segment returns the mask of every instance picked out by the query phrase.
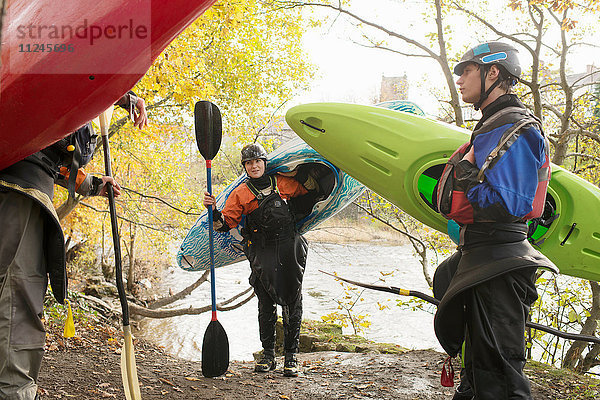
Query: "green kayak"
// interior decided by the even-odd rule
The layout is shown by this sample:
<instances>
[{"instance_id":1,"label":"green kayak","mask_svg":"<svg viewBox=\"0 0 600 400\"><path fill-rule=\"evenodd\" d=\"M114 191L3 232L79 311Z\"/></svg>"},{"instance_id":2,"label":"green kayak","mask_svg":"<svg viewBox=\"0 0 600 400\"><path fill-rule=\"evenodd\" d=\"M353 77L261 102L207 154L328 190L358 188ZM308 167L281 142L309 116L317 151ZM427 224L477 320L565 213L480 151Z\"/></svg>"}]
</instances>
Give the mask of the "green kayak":
<instances>
[{"instance_id":1,"label":"green kayak","mask_svg":"<svg viewBox=\"0 0 600 400\"><path fill-rule=\"evenodd\" d=\"M380 107L338 103L313 103L293 107L286 113L286 121L299 136L318 152L338 167L421 222L439 231L447 232L451 224L434 210L431 202L434 188L448 158L458 147L469 139L470 132L455 126L431 120L422 116ZM533 245L554 262L563 274L596 281L600 280L600 216L595 210L600 209L600 189L588 182L558 166L552 164L552 175L542 222L537 225L531 239Z\"/></svg>"}]
</instances>

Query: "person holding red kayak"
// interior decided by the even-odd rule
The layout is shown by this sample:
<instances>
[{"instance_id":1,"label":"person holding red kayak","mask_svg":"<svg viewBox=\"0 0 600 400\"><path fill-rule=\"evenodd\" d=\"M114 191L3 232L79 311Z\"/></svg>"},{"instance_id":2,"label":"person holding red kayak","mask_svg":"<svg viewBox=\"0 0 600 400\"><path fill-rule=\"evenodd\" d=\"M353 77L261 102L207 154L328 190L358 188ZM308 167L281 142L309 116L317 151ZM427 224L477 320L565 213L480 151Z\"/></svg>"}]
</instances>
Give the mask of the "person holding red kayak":
<instances>
[{"instance_id":1,"label":"person holding red kayak","mask_svg":"<svg viewBox=\"0 0 600 400\"><path fill-rule=\"evenodd\" d=\"M98 177L87 174L81 168L91 160L96 146L97 137L91 124L87 123L76 131L48 147L0 171L0 218L4 232L0 241L0 399L21 400L37 400L37 380L44 352L45 332L42 320L44 299L49 279L54 297L62 305L67 295L67 282L64 237L52 200L55 182L67 188L71 197L77 193L83 196L106 195L108 184L113 186L115 197L120 194L120 187L111 176ZM148 122L144 101L132 92L128 92L116 104L129 111L134 119L134 125L142 129Z\"/></svg>"}]
</instances>

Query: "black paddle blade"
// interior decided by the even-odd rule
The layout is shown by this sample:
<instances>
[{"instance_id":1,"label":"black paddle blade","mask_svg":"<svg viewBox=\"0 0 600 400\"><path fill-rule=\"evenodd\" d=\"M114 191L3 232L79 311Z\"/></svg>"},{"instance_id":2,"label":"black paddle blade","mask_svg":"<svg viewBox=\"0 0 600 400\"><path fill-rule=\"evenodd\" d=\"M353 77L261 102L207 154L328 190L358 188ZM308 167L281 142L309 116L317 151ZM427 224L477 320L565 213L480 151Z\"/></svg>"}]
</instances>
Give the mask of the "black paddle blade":
<instances>
[{"instance_id":1,"label":"black paddle blade","mask_svg":"<svg viewBox=\"0 0 600 400\"><path fill-rule=\"evenodd\" d=\"M217 320L212 320L208 326L203 340L202 351L202 374L206 377L216 377L222 375L227 371L229 363L229 345L227 335L223 327Z\"/></svg>"},{"instance_id":2,"label":"black paddle blade","mask_svg":"<svg viewBox=\"0 0 600 400\"><path fill-rule=\"evenodd\" d=\"M208 101L198 101L195 105L194 111L195 129L196 139L198 148L205 160L212 160L219 150L222 137L222 122L220 110L216 105Z\"/></svg>"}]
</instances>

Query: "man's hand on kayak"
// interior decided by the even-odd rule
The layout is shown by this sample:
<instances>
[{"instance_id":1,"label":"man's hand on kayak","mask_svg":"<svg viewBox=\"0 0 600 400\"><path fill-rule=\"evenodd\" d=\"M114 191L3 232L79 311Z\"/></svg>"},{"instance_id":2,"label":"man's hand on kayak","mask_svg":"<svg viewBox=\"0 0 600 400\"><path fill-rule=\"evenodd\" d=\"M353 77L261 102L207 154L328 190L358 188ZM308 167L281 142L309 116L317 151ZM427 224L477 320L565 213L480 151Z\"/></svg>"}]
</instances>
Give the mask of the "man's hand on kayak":
<instances>
[{"instance_id":1,"label":"man's hand on kayak","mask_svg":"<svg viewBox=\"0 0 600 400\"><path fill-rule=\"evenodd\" d=\"M139 96L135 105L135 109L133 117L134 121L133 124L140 129L144 128L148 123L148 118L145 106L145 101Z\"/></svg>"}]
</instances>

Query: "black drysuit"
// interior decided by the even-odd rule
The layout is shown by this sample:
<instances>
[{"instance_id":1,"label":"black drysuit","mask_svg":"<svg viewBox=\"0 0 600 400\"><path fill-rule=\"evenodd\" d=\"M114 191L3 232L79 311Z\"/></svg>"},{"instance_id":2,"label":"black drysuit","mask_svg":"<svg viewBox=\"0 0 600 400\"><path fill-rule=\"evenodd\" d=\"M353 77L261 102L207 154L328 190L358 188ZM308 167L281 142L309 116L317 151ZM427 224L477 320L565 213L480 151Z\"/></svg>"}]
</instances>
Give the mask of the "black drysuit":
<instances>
[{"instance_id":1,"label":"black drysuit","mask_svg":"<svg viewBox=\"0 0 600 400\"><path fill-rule=\"evenodd\" d=\"M294 179L278 175L274 177L263 176L257 179L251 179L239 187L229 196L222 214L218 212L214 213L215 229L227 231L238 223L242 215L246 215L246 223L243 232L245 238L244 251L250 263L251 271L249 282L254 288L258 301L258 315L260 338L265 354L274 356L275 340L275 328L277 317L276 304L282 305L284 329L284 353L298 353L299 338L302 314L302 297L301 290L308 246L306 241L295 229L294 219L287 202L290 198L307 194L306 189Z\"/></svg>"}]
</instances>

